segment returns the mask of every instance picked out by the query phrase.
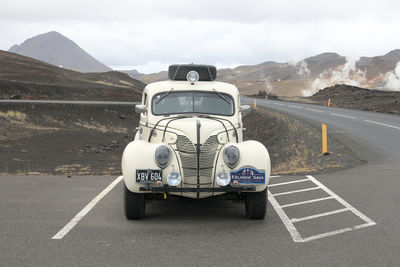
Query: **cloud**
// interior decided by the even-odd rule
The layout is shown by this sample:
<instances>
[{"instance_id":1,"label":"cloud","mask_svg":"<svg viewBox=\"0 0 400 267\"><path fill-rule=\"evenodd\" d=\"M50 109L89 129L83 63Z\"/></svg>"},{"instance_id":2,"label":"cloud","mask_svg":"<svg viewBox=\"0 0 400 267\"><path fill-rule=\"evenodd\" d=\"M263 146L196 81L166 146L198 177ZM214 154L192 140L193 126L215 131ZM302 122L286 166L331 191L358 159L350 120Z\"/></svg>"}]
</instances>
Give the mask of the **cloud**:
<instances>
[{"instance_id":1,"label":"cloud","mask_svg":"<svg viewBox=\"0 0 400 267\"><path fill-rule=\"evenodd\" d=\"M176 0L164 1L147 0L141 1L119 0L115 1L95 0L78 1L44 0L37 1L25 0L3 0L0 12L0 48L6 50L14 44L41 33L56 30L70 38L92 55L107 65L118 67L135 66L140 70L150 70L149 66L155 66L151 71L160 71L159 67L178 62L194 62L216 64L227 66L238 64L255 64L270 60L282 62L297 61L309 56L328 51L334 51L344 55L357 56L367 56L383 54L397 47L400 42L400 36L392 33L398 31L400 2L386 0L378 1L318 1L314 0L294 1L287 0L275 1L250 0L246 1L233 0L228 2L209 0L200 1L188 0L184 2Z\"/></svg>"}]
</instances>

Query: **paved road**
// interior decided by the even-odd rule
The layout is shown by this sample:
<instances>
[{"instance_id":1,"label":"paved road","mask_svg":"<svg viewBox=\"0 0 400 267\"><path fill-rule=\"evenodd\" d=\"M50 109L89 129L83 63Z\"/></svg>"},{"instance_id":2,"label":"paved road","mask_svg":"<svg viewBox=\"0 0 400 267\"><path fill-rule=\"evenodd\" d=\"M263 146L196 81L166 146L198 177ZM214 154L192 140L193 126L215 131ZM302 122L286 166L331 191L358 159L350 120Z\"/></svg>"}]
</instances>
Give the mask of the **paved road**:
<instances>
[{"instance_id":1,"label":"paved road","mask_svg":"<svg viewBox=\"0 0 400 267\"><path fill-rule=\"evenodd\" d=\"M339 108L331 108L323 106L295 103L256 99L257 106L267 107L269 109L284 113L310 123L318 127L323 123L328 124L328 132L348 144L353 148L360 158L366 159L370 163L374 162L384 163L388 162L400 163L400 116L387 114L354 110ZM242 97L242 104L254 104L254 99Z\"/></svg>"},{"instance_id":2,"label":"paved road","mask_svg":"<svg viewBox=\"0 0 400 267\"><path fill-rule=\"evenodd\" d=\"M400 171L399 156L400 118L395 116L299 104L257 100L257 105L265 105L269 108L290 114L313 124L328 123L328 132L348 143L360 158L368 160L368 164L336 173L311 176L285 176L271 178L270 194L276 202L273 207L270 203L266 221L249 221L244 219L244 205L224 201L214 202L210 200L196 201L172 201L154 202L147 206L148 217L142 221L128 221L124 218L122 206L122 184L118 182L62 239L56 240L51 238L118 177L94 176L0 176L0 265L8 266L87 265L113 266L140 265L206 265L239 266L247 265L260 266L319 266L323 265L354 266L396 266L400 264L400 211ZM296 231L305 242L295 242L293 235ZM369 222L369 226L359 229L355 227ZM290 222L282 218L282 209ZM341 229L350 229L344 232L336 231ZM287 230L291 223L294 228ZM242 99L250 103L254 100Z\"/></svg>"}]
</instances>

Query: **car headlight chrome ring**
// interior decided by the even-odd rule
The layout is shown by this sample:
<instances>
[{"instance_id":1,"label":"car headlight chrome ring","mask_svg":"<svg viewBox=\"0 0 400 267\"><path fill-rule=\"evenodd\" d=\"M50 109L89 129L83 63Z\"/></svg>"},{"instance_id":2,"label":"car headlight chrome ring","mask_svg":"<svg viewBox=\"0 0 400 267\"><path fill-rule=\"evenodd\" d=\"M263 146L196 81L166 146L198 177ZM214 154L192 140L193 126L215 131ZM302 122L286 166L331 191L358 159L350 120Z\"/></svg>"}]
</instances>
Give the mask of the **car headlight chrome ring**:
<instances>
[{"instance_id":1,"label":"car headlight chrome ring","mask_svg":"<svg viewBox=\"0 0 400 267\"><path fill-rule=\"evenodd\" d=\"M158 147L155 152L155 160L157 164L160 168L165 168L169 163L171 159L171 153L170 149L166 146L164 145L162 145Z\"/></svg>"},{"instance_id":2,"label":"car headlight chrome ring","mask_svg":"<svg viewBox=\"0 0 400 267\"><path fill-rule=\"evenodd\" d=\"M218 184L219 185L223 187L223 186L227 186L230 183L231 179L229 175L226 171L219 171L217 175L216 180Z\"/></svg>"},{"instance_id":3,"label":"car headlight chrome ring","mask_svg":"<svg viewBox=\"0 0 400 267\"><path fill-rule=\"evenodd\" d=\"M225 149L223 156L225 164L229 167L232 168L236 167L237 163L238 164L240 156L240 152L238 148L232 144Z\"/></svg>"},{"instance_id":4,"label":"car headlight chrome ring","mask_svg":"<svg viewBox=\"0 0 400 267\"><path fill-rule=\"evenodd\" d=\"M167 181L170 186L175 186L179 185L182 179L181 175L177 172L175 171L170 172L167 176Z\"/></svg>"}]
</instances>

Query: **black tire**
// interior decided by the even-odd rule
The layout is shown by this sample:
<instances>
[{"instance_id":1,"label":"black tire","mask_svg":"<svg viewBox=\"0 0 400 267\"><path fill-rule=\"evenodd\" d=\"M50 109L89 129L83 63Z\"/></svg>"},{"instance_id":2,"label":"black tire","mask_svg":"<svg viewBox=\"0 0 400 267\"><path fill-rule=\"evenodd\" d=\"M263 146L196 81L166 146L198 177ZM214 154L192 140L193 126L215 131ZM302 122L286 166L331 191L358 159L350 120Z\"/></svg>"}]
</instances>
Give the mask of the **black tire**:
<instances>
[{"instance_id":1,"label":"black tire","mask_svg":"<svg viewBox=\"0 0 400 267\"><path fill-rule=\"evenodd\" d=\"M248 193L246 195L245 201L245 205L246 217L253 220L259 220L264 219L266 214L267 208L267 189L264 190L260 192Z\"/></svg>"},{"instance_id":2,"label":"black tire","mask_svg":"<svg viewBox=\"0 0 400 267\"><path fill-rule=\"evenodd\" d=\"M128 220L136 220L143 219L145 215L145 203L144 194L134 193L127 189L126 185L124 183L124 207L125 215Z\"/></svg>"}]
</instances>

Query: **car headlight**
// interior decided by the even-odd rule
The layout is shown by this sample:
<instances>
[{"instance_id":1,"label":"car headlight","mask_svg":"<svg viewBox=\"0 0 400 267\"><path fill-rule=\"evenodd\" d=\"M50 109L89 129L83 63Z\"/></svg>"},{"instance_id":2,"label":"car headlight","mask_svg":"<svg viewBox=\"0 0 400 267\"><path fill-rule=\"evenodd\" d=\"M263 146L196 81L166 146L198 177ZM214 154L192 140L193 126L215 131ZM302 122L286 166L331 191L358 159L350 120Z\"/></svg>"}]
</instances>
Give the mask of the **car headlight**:
<instances>
[{"instance_id":1,"label":"car headlight","mask_svg":"<svg viewBox=\"0 0 400 267\"><path fill-rule=\"evenodd\" d=\"M224 171L222 171L218 173L216 178L217 183L221 186L227 186L229 184L231 180L228 173Z\"/></svg>"},{"instance_id":2,"label":"car headlight","mask_svg":"<svg viewBox=\"0 0 400 267\"><path fill-rule=\"evenodd\" d=\"M178 172L174 171L170 172L167 176L167 181L170 186L176 186L180 184L182 178L180 174Z\"/></svg>"},{"instance_id":3,"label":"car headlight","mask_svg":"<svg viewBox=\"0 0 400 267\"><path fill-rule=\"evenodd\" d=\"M225 149L223 157L226 164L231 168L233 168L238 164L240 155L239 149L235 146L231 145Z\"/></svg>"},{"instance_id":4,"label":"car headlight","mask_svg":"<svg viewBox=\"0 0 400 267\"><path fill-rule=\"evenodd\" d=\"M165 168L168 164L170 162L171 156L171 152L169 148L167 146L163 145L157 148L155 152L155 160L157 164L160 168Z\"/></svg>"}]
</instances>

